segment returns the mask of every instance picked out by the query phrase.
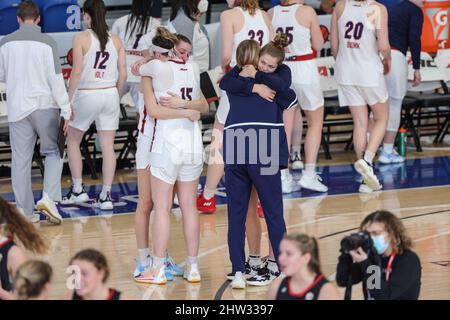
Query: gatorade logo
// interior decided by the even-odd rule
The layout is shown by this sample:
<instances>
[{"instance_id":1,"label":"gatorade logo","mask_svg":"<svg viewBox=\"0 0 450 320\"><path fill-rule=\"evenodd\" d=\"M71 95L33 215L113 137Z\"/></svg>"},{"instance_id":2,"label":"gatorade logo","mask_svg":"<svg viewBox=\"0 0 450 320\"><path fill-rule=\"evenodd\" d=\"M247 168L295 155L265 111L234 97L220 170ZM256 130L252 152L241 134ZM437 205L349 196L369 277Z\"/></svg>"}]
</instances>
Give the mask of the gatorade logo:
<instances>
[{"instance_id":1,"label":"gatorade logo","mask_svg":"<svg viewBox=\"0 0 450 320\"><path fill-rule=\"evenodd\" d=\"M426 13L430 21L432 22L433 32L435 39L437 39L441 40L446 39L447 35L446 33L447 29L448 19L448 13L446 7L445 9L439 8L430 8L426 10Z\"/></svg>"}]
</instances>

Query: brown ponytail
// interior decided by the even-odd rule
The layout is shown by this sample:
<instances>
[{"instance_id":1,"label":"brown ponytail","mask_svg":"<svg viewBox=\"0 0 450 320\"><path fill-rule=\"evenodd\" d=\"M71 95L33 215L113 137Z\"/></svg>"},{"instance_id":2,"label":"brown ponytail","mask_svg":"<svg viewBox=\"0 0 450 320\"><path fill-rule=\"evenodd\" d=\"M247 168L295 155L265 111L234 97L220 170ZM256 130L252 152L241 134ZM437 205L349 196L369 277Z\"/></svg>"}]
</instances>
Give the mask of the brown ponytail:
<instances>
[{"instance_id":1,"label":"brown ponytail","mask_svg":"<svg viewBox=\"0 0 450 320\"><path fill-rule=\"evenodd\" d=\"M277 59L278 63L278 66L282 64L285 58L285 48L288 46L289 42L287 35L283 33L279 32L272 41L267 44L261 49L260 53L260 57L265 54L267 54Z\"/></svg>"},{"instance_id":2,"label":"brown ponytail","mask_svg":"<svg viewBox=\"0 0 450 320\"><path fill-rule=\"evenodd\" d=\"M152 44L153 44L162 48L170 50L174 48L175 44L178 42L178 38L176 34L171 33L170 31L163 27L157 27L155 35L152 40Z\"/></svg>"},{"instance_id":3,"label":"brown ponytail","mask_svg":"<svg viewBox=\"0 0 450 320\"><path fill-rule=\"evenodd\" d=\"M319 249L317 241L315 237L312 237L305 234L291 234L285 236L284 239L290 241L294 242L297 247L303 255L309 253L311 256L308 266L309 270L317 274L322 274L320 262Z\"/></svg>"},{"instance_id":4,"label":"brown ponytail","mask_svg":"<svg viewBox=\"0 0 450 320\"><path fill-rule=\"evenodd\" d=\"M42 261L34 260L30 260L23 263L18 269L14 281L14 285L15 291L19 300L26 300L37 297L41 294L43 289L45 285L51 281L53 271L51 267L48 263Z\"/></svg>"},{"instance_id":5,"label":"brown ponytail","mask_svg":"<svg viewBox=\"0 0 450 320\"><path fill-rule=\"evenodd\" d=\"M91 24L91 28L96 35L100 42L100 47L102 52L104 52L108 41L110 36L108 31L109 29L106 23L106 7L103 0L86 0L83 6L83 11L89 14L92 20Z\"/></svg>"},{"instance_id":6,"label":"brown ponytail","mask_svg":"<svg viewBox=\"0 0 450 320\"><path fill-rule=\"evenodd\" d=\"M258 0L235 0L235 6L236 6L240 7L246 11L248 11L250 15L254 16L256 12L259 8L260 9Z\"/></svg>"},{"instance_id":7,"label":"brown ponytail","mask_svg":"<svg viewBox=\"0 0 450 320\"><path fill-rule=\"evenodd\" d=\"M4 199L0 197L0 233L7 237L12 237L14 241L19 241L24 247L26 249L34 253L41 254L45 254L48 249L48 245L36 228L30 221L13 206Z\"/></svg>"}]
</instances>

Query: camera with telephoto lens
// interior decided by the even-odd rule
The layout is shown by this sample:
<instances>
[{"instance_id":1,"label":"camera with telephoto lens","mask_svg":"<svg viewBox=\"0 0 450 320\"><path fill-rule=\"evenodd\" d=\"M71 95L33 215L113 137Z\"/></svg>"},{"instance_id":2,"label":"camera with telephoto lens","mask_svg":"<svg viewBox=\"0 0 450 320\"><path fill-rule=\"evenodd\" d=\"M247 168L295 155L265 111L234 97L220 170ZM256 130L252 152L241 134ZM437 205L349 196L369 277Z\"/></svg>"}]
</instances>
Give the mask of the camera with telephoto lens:
<instances>
[{"instance_id":1,"label":"camera with telephoto lens","mask_svg":"<svg viewBox=\"0 0 450 320\"><path fill-rule=\"evenodd\" d=\"M341 252L348 254L350 250L355 250L359 247L361 247L364 252L368 253L373 250L372 249L374 244L372 239L369 233L364 231L365 232L360 232L354 233L346 237L341 240Z\"/></svg>"}]
</instances>

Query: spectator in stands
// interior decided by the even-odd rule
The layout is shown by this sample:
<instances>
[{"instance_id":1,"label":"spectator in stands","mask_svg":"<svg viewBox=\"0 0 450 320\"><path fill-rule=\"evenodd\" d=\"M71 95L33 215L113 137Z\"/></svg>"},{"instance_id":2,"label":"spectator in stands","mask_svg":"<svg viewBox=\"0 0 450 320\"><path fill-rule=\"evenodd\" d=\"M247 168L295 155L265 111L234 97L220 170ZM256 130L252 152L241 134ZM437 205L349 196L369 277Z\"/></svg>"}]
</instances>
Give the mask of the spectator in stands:
<instances>
[{"instance_id":1,"label":"spectator in stands","mask_svg":"<svg viewBox=\"0 0 450 320\"><path fill-rule=\"evenodd\" d=\"M172 7L172 11L168 28L171 32L181 34L187 37L193 45L193 51L192 60L198 64L200 73L207 71L210 67L210 41L208 37L206 29L199 23L202 16L207 10L209 4L207 0L175 0Z\"/></svg>"}]
</instances>

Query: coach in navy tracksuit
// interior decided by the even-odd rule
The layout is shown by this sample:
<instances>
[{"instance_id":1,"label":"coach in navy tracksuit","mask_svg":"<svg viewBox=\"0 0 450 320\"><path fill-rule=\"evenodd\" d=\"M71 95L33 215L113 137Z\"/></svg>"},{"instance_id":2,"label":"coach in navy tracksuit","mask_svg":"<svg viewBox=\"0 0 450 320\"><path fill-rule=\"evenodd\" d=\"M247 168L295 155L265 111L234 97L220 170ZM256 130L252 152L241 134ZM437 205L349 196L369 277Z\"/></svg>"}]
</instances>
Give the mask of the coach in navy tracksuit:
<instances>
[{"instance_id":1,"label":"coach in navy tracksuit","mask_svg":"<svg viewBox=\"0 0 450 320\"><path fill-rule=\"evenodd\" d=\"M297 101L295 93L289 89L291 78L290 68L282 64L274 74L257 72L255 78L247 78L239 76L240 68L236 67L224 76L220 84L221 89L226 90L230 103L230 110L225 124L223 146L223 156L225 164L225 179L228 201L228 242L233 274L237 272L245 273L245 225L249 200L253 184L255 186L263 209L268 228L269 236L275 257L278 257L279 245L286 230L283 214L283 208L280 169L288 168L288 159L289 155L286 136L283 121L283 110L296 105ZM261 83L278 92L273 103L252 92L255 83ZM280 76L285 80L280 82Z\"/></svg>"}]
</instances>

